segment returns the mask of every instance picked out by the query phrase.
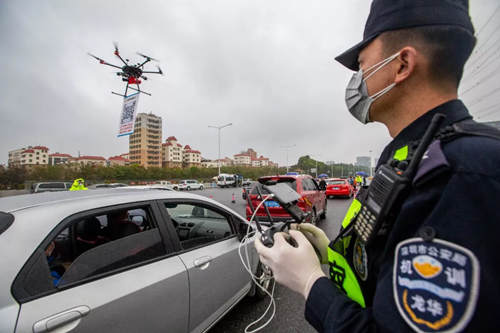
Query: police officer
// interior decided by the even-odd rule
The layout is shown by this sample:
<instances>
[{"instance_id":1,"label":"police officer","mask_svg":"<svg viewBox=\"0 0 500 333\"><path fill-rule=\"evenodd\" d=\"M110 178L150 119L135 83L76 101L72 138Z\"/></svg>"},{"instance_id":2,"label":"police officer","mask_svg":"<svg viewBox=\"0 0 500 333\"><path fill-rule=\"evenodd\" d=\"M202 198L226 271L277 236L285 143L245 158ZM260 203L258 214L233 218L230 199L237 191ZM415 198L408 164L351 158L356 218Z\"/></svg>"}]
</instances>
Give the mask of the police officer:
<instances>
[{"instance_id":1,"label":"police officer","mask_svg":"<svg viewBox=\"0 0 500 333\"><path fill-rule=\"evenodd\" d=\"M255 245L262 262L271 268L277 281L303 295L306 300L305 317L320 332L394 331L445 332L468 331L473 332L498 331L500 320L497 315L500 302L500 265L497 258L497 246L500 229L500 211L497 207L500 194L500 133L473 122L465 105L458 99L457 92L465 64L475 45L474 29L468 15L468 0L373 0L362 41L335 59L355 72L346 90L346 104L351 114L362 123L379 122L384 124L393 138L380 157L375 178L379 175L382 164L403 170L412 160L415 149L436 114L446 115L419 166L408 193L392 213L390 221L377 233L371 243L365 242L355 227L361 221L366 203L363 189L346 213L339 236L331 242L318 227L303 223L289 233L296 243L292 247L281 232L274 235L274 246L267 248L256 238ZM320 264L329 264L329 278L324 274Z\"/></svg>"}]
</instances>

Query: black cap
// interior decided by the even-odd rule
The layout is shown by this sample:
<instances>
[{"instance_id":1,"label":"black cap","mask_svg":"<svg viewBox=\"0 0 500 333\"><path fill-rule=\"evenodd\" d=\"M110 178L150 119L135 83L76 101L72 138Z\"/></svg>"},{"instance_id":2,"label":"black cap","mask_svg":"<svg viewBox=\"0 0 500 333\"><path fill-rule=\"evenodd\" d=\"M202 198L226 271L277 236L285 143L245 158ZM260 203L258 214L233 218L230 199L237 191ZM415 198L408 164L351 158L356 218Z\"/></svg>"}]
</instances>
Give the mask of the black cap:
<instances>
[{"instance_id":1,"label":"black cap","mask_svg":"<svg viewBox=\"0 0 500 333\"><path fill-rule=\"evenodd\" d=\"M359 52L380 34L386 31L395 30L414 27L436 25L449 26L457 26L469 31L474 35L474 29L468 11L468 0L373 0L370 11L366 24L362 41L335 58L339 62L351 70L359 70L358 58Z\"/></svg>"}]
</instances>

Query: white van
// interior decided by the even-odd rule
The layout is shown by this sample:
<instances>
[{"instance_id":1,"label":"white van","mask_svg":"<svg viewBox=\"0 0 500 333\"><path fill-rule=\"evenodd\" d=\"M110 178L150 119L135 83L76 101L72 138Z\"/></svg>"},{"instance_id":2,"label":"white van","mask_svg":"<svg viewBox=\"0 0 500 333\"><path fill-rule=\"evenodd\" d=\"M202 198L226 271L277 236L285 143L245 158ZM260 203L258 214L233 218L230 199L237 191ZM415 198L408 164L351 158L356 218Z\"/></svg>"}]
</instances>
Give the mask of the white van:
<instances>
[{"instance_id":1,"label":"white van","mask_svg":"<svg viewBox=\"0 0 500 333\"><path fill-rule=\"evenodd\" d=\"M230 174L220 174L217 179L217 186L222 187L220 188L229 187L235 187L236 185L236 180L234 175Z\"/></svg>"}]
</instances>

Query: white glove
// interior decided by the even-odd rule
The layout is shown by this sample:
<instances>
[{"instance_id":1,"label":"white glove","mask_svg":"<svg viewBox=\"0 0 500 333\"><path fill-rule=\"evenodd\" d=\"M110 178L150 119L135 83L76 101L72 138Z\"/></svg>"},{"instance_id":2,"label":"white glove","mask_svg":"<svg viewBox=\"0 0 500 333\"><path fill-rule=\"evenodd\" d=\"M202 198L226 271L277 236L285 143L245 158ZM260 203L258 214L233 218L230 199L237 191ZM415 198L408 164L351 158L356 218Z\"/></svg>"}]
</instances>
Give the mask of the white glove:
<instances>
[{"instance_id":1,"label":"white glove","mask_svg":"<svg viewBox=\"0 0 500 333\"><path fill-rule=\"evenodd\" d=\"M322 270L317 256L312 246L302 233L291 229L289 232L290 237L294 239L297 244L297 248L291 245L284 239L287 235L281 232L274 235L274 245L270 248L264 246L260 240L260 236L255 238L255 247L260 257L261 262L272 270L275 280L279 283L303 295L307 300L311 287L318 278L325 276Z\"/></svg>"},{"instance_id":2,"label":"white glove","mask_svg":"<svg viewBox=\"0 0 500 333\"><path fill-rule=\"evenodd\" d=\"M329 246L330 242L329 238L328 238L323 230L309 223L303 223L301 224L292 224L290 229L301 231L304 235L314 247L317 251L320 257L319 259L321 264L328 264L328 256L327 247Z\"/></svg>"}]
</instances>

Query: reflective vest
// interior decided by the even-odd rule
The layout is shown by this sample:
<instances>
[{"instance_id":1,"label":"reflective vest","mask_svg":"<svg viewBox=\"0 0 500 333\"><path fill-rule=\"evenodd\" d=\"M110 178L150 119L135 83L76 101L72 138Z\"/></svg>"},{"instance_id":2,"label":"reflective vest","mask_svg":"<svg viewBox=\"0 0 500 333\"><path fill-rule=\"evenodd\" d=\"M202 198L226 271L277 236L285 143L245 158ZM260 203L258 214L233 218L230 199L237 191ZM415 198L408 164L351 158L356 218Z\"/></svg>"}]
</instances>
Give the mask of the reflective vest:
<instances>
[{"instance_id":1,"label":"reflective vest","mask_svg":"<svg viewBox=\"0 0 500 333\"><path fill-rule=\"evenodd\" d=\"M70 189L68 190L71 191L88 190L88 189L84 184L84 179L82 178L77 178L79 179L75 179Z\"/></svg>"},{"instance_id":2,"label":"reflective vest","mask_svg":"<svg viewBox=\"0 0 500 333\"><path fill-rule=\"evenodd\" d=\"M353 240L356 236L352 227L356 217L362 206L361 202L356 199L354 199L342 223L342 227L339 236L329 244L327 251L328 255L329 269L330 278L339 289L350 298L355 301L363 307L366 306L362 289L357 275L353 269L352 254Z\"/></svg>"},{"instance_id":3,"label":"reflective vest","mask_svg":"<svg viewBox=\"0 0 500 333\"><path fill-rule=\"evenodd\" d=\"M332 281L344 294L364 308L367 304L366 298L367 296L366 289L371 282L372 286L375 282L371 276L371 281L367 282L369 266L368 257L364 244L358 240L353 228L356 218L362 207L362 203L367 192L367 188L361 188L359 193L350 206L343 220L340 232L336 239L330 243L327 250L328 254L329 270L330 277ZM393 158L400 161L408 159L408 146L404 146L395 152ZM362 178L357 175L356 179Z\"/></svg>"}]
</instances>

